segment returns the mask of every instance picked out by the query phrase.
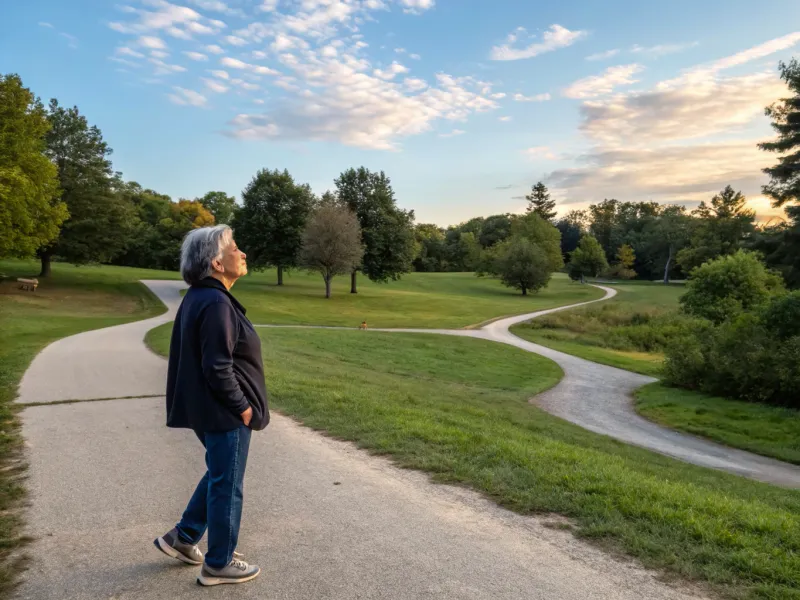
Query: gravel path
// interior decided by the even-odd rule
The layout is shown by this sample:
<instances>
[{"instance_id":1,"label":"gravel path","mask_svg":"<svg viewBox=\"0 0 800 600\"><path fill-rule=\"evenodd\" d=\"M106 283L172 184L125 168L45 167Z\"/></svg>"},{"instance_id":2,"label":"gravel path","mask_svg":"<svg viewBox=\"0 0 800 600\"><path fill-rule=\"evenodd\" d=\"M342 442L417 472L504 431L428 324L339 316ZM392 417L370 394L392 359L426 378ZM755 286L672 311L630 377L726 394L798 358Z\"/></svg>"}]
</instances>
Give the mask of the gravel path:
<instances>
[{"instance_id":1,"label":"gravel path","mask_svg":"<svg viewBox=\"0 0 800 600\"><path fill-rule=\"evenodd\" d=\"M32 501L27 532L36 539L28 551L34 557L16 596L21 599L178 599L210 594L216 598L347 599L537 599L680 600L704 597L682 586L669 586L632 562L617 560L564 532L546 526L558 517L524 517L504 510L465 489L431 484L424 474L398 469L386 460L370 456L349 444L331 440L276 414L266 432L254 436L246 479L246 498L240 549L263 567L263 575L251 584L201 592L194 582L198 570L166 559L152 547L151 539L173 526L204 469L201 447L190 432L165 428L163 396L28 407L22 414L30 467L28 483ZM124 397L163 390L165 361L155 358L141 340L147 328L168 321L179 300L179 283L146 282L170 306L170 313L147 321L79 335L52 344L34 360L25 379L22 401L32 403L95 397Z\"/></svg>"}]
</instances>

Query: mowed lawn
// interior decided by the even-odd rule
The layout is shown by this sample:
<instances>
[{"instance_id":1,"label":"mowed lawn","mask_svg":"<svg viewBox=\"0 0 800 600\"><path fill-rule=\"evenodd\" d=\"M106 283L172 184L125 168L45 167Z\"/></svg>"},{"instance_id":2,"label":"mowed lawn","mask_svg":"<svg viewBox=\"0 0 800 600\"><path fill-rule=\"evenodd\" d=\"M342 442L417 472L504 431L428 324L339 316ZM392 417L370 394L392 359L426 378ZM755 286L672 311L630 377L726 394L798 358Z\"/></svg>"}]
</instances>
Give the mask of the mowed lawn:
<instances>
[{"instance_id":1,"label":"mowed lawn","mask_svg":"<svg viewBox=\"0 0 800 600\"><path fill-rule=\"evenodd\" d=\"M660 375L664 355L659 352L644 352L633 349L624 349L625 341L614 336L614 332L629 325L628 320L632 314L637 313L649 319L679 309L678 298L686 291L683 284L664 285L656 282L624 282L606 286L617 290L617 295L609 301L539 318L534 322L517 325L512 329L513 333L527 340L596 362L656 377Z\"/></svg>"},{"instance_id":2,"label":"mowed lawn","mask_svg":"<svg viewBox=\"0 0 800 600\"><path fill-rule=\"evenodd\" d=\"M37 292L26 292L18 289L15 278L35 276L39 265L33 261L0 261L0 272L11 279L0 283L0 329L2 336L0 347L0 597L9 592L19 570L15 565L21 540L24 464L17 408L12 404L21 377L35 355L50 342L82 331L115 325L164 313L164 305L136 280L147 277L168 278L176 275L162 272L109 267L93 268L76 268L55 263L51 279L41 279Z\"/></svg>"},{"instance_id":3,"label":"mowed lawn","mask_svg":"<svg viewBox=\"0 0 800 600\"><path fill-rule=\"evenodd\" d=\"M555 274L549 286L541 292L524 297L517 291L502 286L497 279L481 278L469 273L411 273L403 276L401 280L384 284L371 283L364 275L358 278L358 294L350 294L350 277L339 277L334 280L332 299L324 299L324 285L321 276L298 271L285 275L283 287L276 286L274 271L249 274L237 282L233 292L248 310L248 316L253 323L348 326L357 327L364 320L372 327L462 328L476 325L494 318L525 313L602 297L603 293L598 289L573 283L564 274Z\"/></svg>"},{"instance_id":4,"label":"mowed lawn","mask_svg":"<svg viewBox=\"0 0 800 600\"><path fill-rule=\"evenodd\" d=\"M727 598L800 598L800 491L786 490L684 463L600 436L544 413L528 402L530 396L556 382L561 374L554 363L518 349L480 340L421 334L289 329L261 331L264 363L272 407L311 427L391 458L401 466L429 472L437 481L468 485L519 513L556 513L570 517L575 533L614 551L638 558L642 563L686 579L703 582ZM151 331L147 342L163 355L168 349L170 324Z\"/></svg>"}]
</instances>

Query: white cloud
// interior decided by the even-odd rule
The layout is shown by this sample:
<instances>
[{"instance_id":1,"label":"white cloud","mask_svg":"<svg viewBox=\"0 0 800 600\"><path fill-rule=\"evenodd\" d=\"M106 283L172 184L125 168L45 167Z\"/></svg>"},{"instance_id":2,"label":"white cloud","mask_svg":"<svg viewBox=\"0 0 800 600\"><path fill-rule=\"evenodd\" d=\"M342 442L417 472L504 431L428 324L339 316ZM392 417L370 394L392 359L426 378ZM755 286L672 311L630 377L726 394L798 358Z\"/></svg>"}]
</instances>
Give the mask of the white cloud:
<instances>
[{"instance_id":1,"label":"white cloud","mask_svg":"<svg viewBox=\"0 0 800 600\"><path fill-rule=\"evenodd\" d=\"M214 76L221 79L228 80L230 77L227 71L221 70L211 70L210 73Z\"/></svg>"},{"instance_id":2,"label":"white cloud","mask_svg":"<svg viewBox=\"0 0 800 600\"><path fill-rule=\"evenodd\" d=\"M401 64L394 61L388 68L384 70L380 69L376 69L372 72L375 76L385 80L390 80L397 76L397 75L406 73L410 70Z\"/></svg>"},{"instance_id":3,"label":"white cloud","mask_svg":"<svg viewBox=\"0 0 800 600\"><path fill-rule=\"evenodd\" d=\"M400 54L404 54L406 53L406 49L404 48L396 48L395 47L394 52Z\"/></svg>"},{"instance_id":4,"label":"white cloud","mask_svg":"<svg viewBox=\"0 0 800 600\"><path fill-rule=\"evenodd\" d=\"M143 34L163 31L169 35L181 39L191 39L192 33L203 34L211 34L226 26L223 22L207 18L189 7L172 4L166 0L147 0L143 3L153 10L129 7L124 11L131 16L131 21L127 23L115 22L109 23L109 27L116 31L127 34Z\"/></svg>"},{"instance_id":5,"label":"white cloud","mask_svg":"<svg viewBox=\"0 0 800 600\"><path fill-rule=\"evenodd\" d=\"M643 47L639 45L634 45L630 50L632 53L645 55L656 58L670 54L678 53L690 48L695 47L700 43L696 42L690 42L692 43L672 44L664 44L647 47Z\"/></svg>"},{"instance_id":6,"label":"white cloud","mask_svg":"<svg viewBox=\"0 0 800 600\"><path fill-rule=\"evenodd\" d=\"M776 52L787 49L794 46L800 42L800 32L795 32L790 34L777 38L753 47L728 57L713 62L708 66L697 69L699 71L711 71L715 72L736 66L771 55Z\"/></svg>"},{"instance_id":7,"label":"white cloud","mask_svg":"<svg viewBox=\"0 0 800 600\"><path fill-rule=\"evenodd\" d=\"M276 9L278 5L280 0L263 0L260 6L260 10L266 12L270 12Z\"/></svg>"},{"instance_id":8,"label":"white cloud","mask_svg":"<svg viewBox=\"0 0 800 600\"><path fill-rule=\"evenodd\" d=\"M585 102L581 108L583 120L581 130L594 140L609 145L653 144L662 141L682 140L700 138L742 127L764 113L762 109L786 92L785 85L772 73L768 72L730 78L708 78L704 81L678 81L660 84L653 90L616 96L604 101Z\"/></svg>"},{"instance_id":9,"label":"white cloud","mask_svg":"<svg viewBox=\"0 0 800 600\"><path fill-rule=\"evenodd\" d=\"M47 28L54 29L54 27L51 23L42 21L38 23L39 26Z\"/></svg>"},{"instance_id":10,"label":"white cloud","mask_svg":"<svg viewBox=\"0 0 800 600\"><path fill-rule=\"evenodd\" d=\"M263 59L267 57L266 53L262 51L251 51L251 56L256 59Z\"/></svg>"},{"instance_id":11,"label":"white cloud","mask_svg":"<svg viewBox=\"0 0 800 600\"><path fill-rule=\"evenodd\" d=\"M164 49L168 46L159 38L154 36L141 36L138 40L138 44L144 48L155 49Z\"/></svg>"},{"instance_id":12,"label":"white cloud","mask_svg":"<svg viewBox=\"0 0 800 600\"><path fill-rule=\"evenodd\" d=\"M491 59L504 61L531 58L550 51L569 46L586 35L585 31L571 31L557 24L553 24L543 35L543 40L537 43L533 43L527 46L515 48L514 46L522 34L528 33L524 28L519 28L508 36L505 44L493 47L490 54Z\"/></svg>"},{"instance_id":13,"label":"white cloud","mask_svg":"<svg viewBox=\"0 0 800 600\"><path fill-rule=\"evenodd\" d=\"M610 67L601 74L584 78L577 81L572 84L563 91L564 97L581 99L591 98L611 93L616 86L630 85L638 81L632 77L645 69L640 64L629 64Z\"/></svg>"},{"instance_id":14,"label":"white cloud","mask_svg":"<svg viewBox=\"0 0 800 600\"><path fill-rule=\"evenodd\" d=\"M190 105L200 107L207 105L207 98L198 92L188 89L176 86L172 88L178 93L174 94L168 94L168 96L173 103L180 105Z\"/></svg>"},{"instance_id":15,"label":"white cloud","mask_svg":"<svg viewBox=\"0 0 800 600\"><path fill-rule=\"evenodd\" d=\"M506 97L506 93L500 92L499 93L495 93L491 95L492 98L497 99L502 99Z\"/></svg>"},{"instance_id":16,"label":"white cloud","mask_svg":"<svg viewBox=\"0 0 800 600\"><path fill-rule=\"evenodd\" d=\"M262 99L254 99L253 102L254 104L263 105L265 101Z\"/></svg>"},{"instance_id":17,"label":"white cloud","mask_svg":"<svg viewBox=\"0 0 800 600\"><path fill-rule=\"evenodd\" d=\"M192 38L190 33L177 27L170 27L166 29L167 33L173 37L184 40L191 40Z\"/></svg>"},{"instance_id":18,"label":"white cloud","mask_svg":"<svg viewBox=\"0 0 800 600\"><path fill-rule=\"evenodd\" d=\"M458 129L453 129L451 132L439 134L439 137L446 138L453 137L465 134L466 133L464 130Z\"/></svg>"},{"instance_id":19,"label":"white cloud","mask_svg":"<svg viewBox=\"0 0 800 600\"><path fill-rule=\"evenodd\" d=\"M125 65L129 67L136 68L140 68L141 66L140 64L126 59L115 56L110 56L108 59L117 63Z\"/></svg>"},{"instance_id":20,"label":"white cloud","mask_svg":"<svg viewBox=\"0 0 800 600\"><path fill-rule=\"evenodd\" d=\"M134 58L144 58L144 54L143 54L132 49L129 47L124 46L116 48L115 52L117 55L133 57Z\"/></svg>"},{"instance_id":21,"label":"white cloud","mask_svg":"<svg viewBox=\"0 0 800 600\"><path fill-rule=\"evenodd\" d=\"M613 49L606 51L597 53L587 56L585 59L589 61L593 61L604 60L616 56L621 51L618 49Z\"/></svg>"},{"instance_id":22,"label":"white cloud","mask_svg":"<svg viewBox=\"0 0 800 600\"><path fill-rule=\"evenodd\" d=\"M223 93L227 92L229 88L225 85L213 79L205 78L201 78L207 88L214 92L219 93Z\"/></svg>"},{"instance_id":23,"label":"white cloud","mask_svg":"<svg viewBox=\"0 0 800 600\"><path fill-rule=\"evenodd\" d=\"M183 53L189 58L196 61L208 61L208 56L198 52L190 51L184 51Z\"/></svg>"},{"instance_id":24,"label":"white cloud","mask_svg":"<svg viewBox=\"0 0 800 600\"><path fill-rule=\"evenodd\" d=\"M224 53L224 49L218 45L213 44L205 47L205 49L209 52L213 54L222 54Z\"/></svg>"},{"instance_id":25,"label":"white cloud","mask_svg":"<svg viewBox=\"0 0 800 600\"><path fill-rule=\"evenodd\" d=\"M247 40L237 36L233 35L229 35L224 38L224 41L229 44L236 46L242 46L247 44L248 42Z\"/></svg>"},{"instance_id":26,"label":"white cloud","mask_svg":"<svg viewBox=\"0 0 800 600\"><path fill-rule=\"evenodd\" d=\"M225 3L218 0L189 0L190 3L204 10L216 12L227 13L231 10Z\"/></svg>"},{"instance_id":27,"label":"white cloud","mask_svg":"<svg viewBox=\"0 0 800 600\"><path fill-rule=\"evenodd\" d=\"M538 102L547 101L551 99L551 94L547 93L538 94L533 96L526 96L520 93L515 93L513 97L514 101L521 102Z\"/></svg>"},{"instance_id":28,"label":"white cloud","mask_svg":"<svg viewBox=\"0 0 800 600\"><path fill-rule=\"evenodd\" d=\"M219 61L222 65L233 69L244 70L261 75L278 75L280 72L265 66L255 65L230 57L224 57Z\"/></svg>"},{"instance_id":29,"label":"white cloud","mask_svg":"<svg viewBox=\"0 0 800 600\"><path fill-rule=\"evenodd\" d=\"M233 78L235 79L231 79L231 84L241 88L248 91L253 91L259 89L259 85L239 79Z\"/></svg>"},{"instance_id":30,"label":"white cloud","mask_svg":"<svg viewBox=\"0 0 800 600\"><path fill-rule=\"evenodd\" d=\"M149 52L151 56L156 58L163 59L167 58L170 55L169 52L164 51L160 50L153 50Z\"/></svg>"},{"instance_id":31,"label":"white cloud","mask_svg":"<svg viewBox=\"0 0 800 600\"><path fill-rule=\"evenodd\" d=\"M502 116L498 118L499 121L504 122L509 122L513 119L512 118L511 116Z\"/></svg>"},{"instance_id":32,"label":"white cloud","mask_svg":"<svg viewBox=\"0 0 800 600\"><path fill-rule=\"evenodd\" d=\"M331 45L326 45L321 51L322 56L327 57L334 57L338 55L338 51L335 46Z\"/></svg>"},{"instance_id":33,"label":"white cloud","mask_svg":"<svg viewBox=\"0 0 800 600\"><path fill-rule=\"evenodd\" d=\"M406 78L404 81L405 86L412 91L419 91L424 89L428 87L428 83L422 79L418 78Z\"/></svg>"},{"instance_id":34,"label":"white cloud","mask_svg":"<svg viewBox=\"0 0 800 600\"><path fill-rule=\"evenodd\" d=\"M154 75L165 75L174 73L185 72L186 68L180 65L174 64L169 64L158 58L149 58L148 61L157 67L154 71Z\"/></svg>"},{"instance_id":35,"label":"white cloud","mask_svg":"<svg viewBox=\"0 0 800 600\"><path fill-rule=\"evenodd\" d=\"M530 147L522 152L530 159L535 160L539 159L556 160L557 156L553 153L549 147L545 146L537 146L535 147Z\"/></svg>"},{"instance_id":36,"label":"white cloud","mask_svg":"<svg viewBox=\"0 0 800 600\"><path fill-rule=\"evenodd\" d=\"M409 58L415 60L420 60L421 58L422 57L418 54L409 54Z\"/></svg>"},{"instance_id":37,"label":"white cloud","mask_svg":"<svg viewBox=\"0 0 800 600\"><path fill-rule=\"evenodd\" d=\"M418 14L426 10L432 9L436 1L432 0L400 0L400 4L405 7L405 11L414 14Z\"/></svg>"}]
</instances>

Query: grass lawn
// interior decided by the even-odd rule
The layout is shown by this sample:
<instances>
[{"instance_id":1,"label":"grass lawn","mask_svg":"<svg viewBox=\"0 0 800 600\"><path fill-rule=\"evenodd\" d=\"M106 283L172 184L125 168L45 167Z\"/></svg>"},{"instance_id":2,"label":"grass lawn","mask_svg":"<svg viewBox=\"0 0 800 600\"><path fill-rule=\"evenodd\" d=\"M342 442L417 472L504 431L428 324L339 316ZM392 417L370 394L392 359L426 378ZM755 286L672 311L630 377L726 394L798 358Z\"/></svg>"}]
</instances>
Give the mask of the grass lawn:
<instances>
[{"instance_id":1,"label":"grass lawn","mask_svg":"<svg viewBox=\"0 0 800 600\"><path fill-rule=\"evenodd\" d=\"M0 597L9 592L15 579L17 550L22 542L20 534L23 521L21 511L24 495L22 481L25 469L19 423L17 416L18 407L12 405L20 378L36 353L51 341L79 332L123 323L156 315L164 311L163 305L145 288L135 281L141 277L175 277L168 273L110 267L90 267L76 268L68 265L54 264L51 279L40 279L39 289L33 293L20 291L15 283L16 277L36 275L39 265L33 261L0 261L0 272L13 279L0 283L0 326L3 342L0 346Z\"/></svg>"},{"instance_id":2,"label":"grass lawn","mask_svg":"<svg viewBox=\"0 0 800 600\"><path fill-rule=\"evenodd\" d=\"M662 352L643 349L630 339L633 334L638 343L651 344L659 339L651 340L647 330L649 322L678 309L678 299L685 289L682 284L665 285L653 282L623 282L612 285L619 292L614 299L594 305L545 316L530 323L520 324L511 329L513 333L527 340L596 362L656 377L660 375L663 356Z\"/></svg>"},{"instance_id":3,"label":"grass lawn","mask_svg":"<svg viewBox=\"0 0 800 600\"><path fill-rule=\"evenodd\" d=\"M716 441L720 443L791 463L800 465L800 411L710 396L705 394L666 386L660 383L655 383L640 388L636 393L636 409L643 416L666 426Z\"/></svg>"},{"instance_id":4,"label":"grass lawn","mask_svg":"<svg viewBox=\"0 0 800 600\"><path fill-rule=\"evenodd\" d=\"M553 384L561 374L552 362L520 350L482 340L358 331L260 330L267 381L273 407L312 427L392 458L401 466L428 471L438 481L468 485L520 513L559 513L572 519L575 532L610 550L624 553L675 576L703 582L730 598L800 598L800 493L697 467L596 435L552 416L527 403L530 395ZM167 352L170 324L152 331L147 340L156 351Z\"/></svg>"},{"instance_id":5,"label":"grass lawn","mask_svg":"<svg viewBox=\"0 0 800 600\"><path fill-rule=\"evenodd\" d=\"M564 274L555 274L548 288L525 298L520 293L503 286L496 279L476 277L468 273L413 273L405 275L400 281L383 284L372 283L365 277L359 275L357 295L349 294L349 276L334 279L332 299L324 299L324 286L321 276L295 271L285 276L285 286L276 286L274 272L250 274L237 282L234 293L247 309L250 320L255 323L348 326L356 327L365 319L370 327L460 328L474 325L493 318L518 314L603 297L600 290L570 282Z\"/></svg>"}]
</instances>

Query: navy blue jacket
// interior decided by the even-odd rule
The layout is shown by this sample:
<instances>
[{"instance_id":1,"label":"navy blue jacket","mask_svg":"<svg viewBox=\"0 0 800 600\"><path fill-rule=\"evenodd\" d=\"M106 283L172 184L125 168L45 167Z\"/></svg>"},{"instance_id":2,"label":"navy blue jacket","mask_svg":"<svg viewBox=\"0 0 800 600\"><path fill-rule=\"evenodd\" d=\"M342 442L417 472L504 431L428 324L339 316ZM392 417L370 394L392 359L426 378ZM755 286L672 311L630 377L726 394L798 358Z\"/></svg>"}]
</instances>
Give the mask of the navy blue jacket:
<instances>
[{"instance_id":1,"label":"navy blue jacket","mask_svg":"<svg viewBox=\"0 0 800 600\"><path fill-rule=\"evenodd\" d=\"M245 314L245 309L218 280L209 277L189 288L176 315L170 346L166 399L168 427L193 429L198 432L215 432L230 431L242 425L241 414L250 406L254 412L249 427L254 430L264 429L269 421L267 394L263 369L260 338Z\"/></svg>"}]
</instances>

